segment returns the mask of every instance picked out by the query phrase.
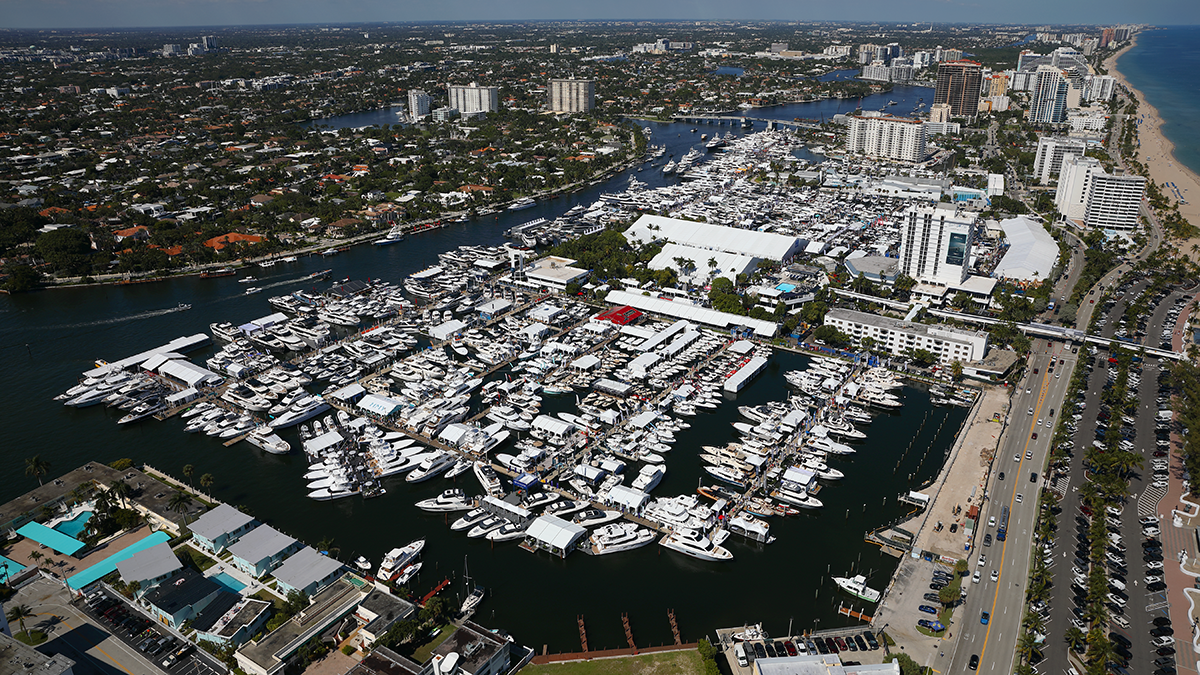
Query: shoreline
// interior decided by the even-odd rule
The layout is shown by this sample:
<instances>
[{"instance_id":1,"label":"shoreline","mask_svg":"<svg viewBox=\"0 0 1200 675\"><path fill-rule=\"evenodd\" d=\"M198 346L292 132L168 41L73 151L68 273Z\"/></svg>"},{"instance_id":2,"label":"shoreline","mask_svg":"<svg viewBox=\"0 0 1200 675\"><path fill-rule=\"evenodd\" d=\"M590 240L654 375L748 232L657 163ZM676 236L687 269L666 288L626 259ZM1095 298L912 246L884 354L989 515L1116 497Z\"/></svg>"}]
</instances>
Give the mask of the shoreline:
<instances>
[{"instance_id":1,"label":"shoreline","mask_svg":"<svg viewBox=\"0 0 1200 675\"><path fill-rule=\"evenodd\" d=\"M1130 44L1105 60L1104 65L1112 76L1137 100L1140 122L1137 126L1138 142L1137 159L1146 166L1150 177L1170 201L1178 203L1180 214L1192 224L1200 227L1200 175L1188 167L1179 162L1175 154L1175 144L1166 137L1162 130L1163 120L1157 108L1150 104L1142 91L1136 88L1118 68L1119 60L1137 45L1138 36L1135 35ZM1178 188L1178 192L1188 203L1178 202L1177 193L1168 184L1173 184ZM1189 239L1180 250L1186 254L1191 243L1199 243ZM1117 128L1111 133L1121 133Z\"/></svg>"}]
</instances>

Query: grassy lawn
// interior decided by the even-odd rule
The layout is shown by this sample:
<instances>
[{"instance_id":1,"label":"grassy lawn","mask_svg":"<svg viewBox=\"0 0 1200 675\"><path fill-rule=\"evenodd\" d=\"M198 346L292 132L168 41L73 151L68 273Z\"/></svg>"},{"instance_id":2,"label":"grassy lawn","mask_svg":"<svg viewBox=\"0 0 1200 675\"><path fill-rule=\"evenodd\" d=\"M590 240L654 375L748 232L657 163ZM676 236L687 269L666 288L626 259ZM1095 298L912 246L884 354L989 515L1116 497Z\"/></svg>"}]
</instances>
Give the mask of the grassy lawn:
<instances>
[{"instance_id":1,"label":"grassy lawn","mask_svg":"<svg viewBox=\"0 0 1200 675\"><path fill-rule=\"evenodd\" d=\"M455 625L448 623L441 626L440 632L429 641L416 648L412 658L419 663L424 663L430 658L432 651L450 636L455 630ZM427 635L435 629L429 629L425 634Z\"/></svg>"},{"instance_id":2,"label":"grassy lawn","mask_svg":"<svg viewBox=\"0 0 1200 675\"><path fill-rule=\"evenodd\" d=\"M528 665L521 671L523 675L693 675L703 672L702 660L697 650L646 654L629 657L599 659L591 661L540 665Z\"/></svg>"},{"instance_id":3,"label":"grassy lawn","mask_svg":"<svg viewBox=\"0 0 1200 675\"><path fill-rule=\"evenodd\" d=\"M36 630L32 630L28 631L21 631L14 634L14 637L20 641L28 645L35 646L46 642L47 638L46 634L44 632Z\"/></svg>"},{"instance_id":4,"label":"grassy lawn","mask_svg":"<svg viewBox=\"0 0 1200 675\"><path fill-rule=\"evenodd\" d=\"M274 594L264 589L261 589L252 595L251 597L264 601L272 603L275 609L280 610L286 602Z\"/></svg>"}]
</instances>

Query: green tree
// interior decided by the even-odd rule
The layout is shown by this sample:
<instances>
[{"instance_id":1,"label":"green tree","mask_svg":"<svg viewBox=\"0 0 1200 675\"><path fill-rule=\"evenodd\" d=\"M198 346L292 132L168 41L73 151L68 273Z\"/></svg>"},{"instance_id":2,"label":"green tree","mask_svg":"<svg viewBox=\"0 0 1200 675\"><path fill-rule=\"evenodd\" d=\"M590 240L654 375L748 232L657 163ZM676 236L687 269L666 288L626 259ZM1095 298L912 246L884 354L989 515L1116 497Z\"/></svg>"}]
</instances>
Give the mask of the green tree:
<instances>
[{"instance_id":1,"label":"green tree","mask_svg":"<svg viewBox=\"0 0 1200 675\"><path fill-rule=\"evenodd\" d=\"M210 473L205 473L200 477L199 482L201 489L207 492L214 482L214 476Z\"/></svg>"},{"instance_id":2,"label":"green tree","mask_svg":"<svg viewBox=\"0 0 1200 675\"><path fill-rule=\"evenodd\" d=\"M933 364L937 361L937 357L931 352L925 349L916 349L911 352L910 357L914 364L923 367L927 367Z\"/></svg>"},{"instance_id":3,"label":"green tree","mask_svg":"<svg viewBox=\"0 0 1200 675\"><path fill-rule=\"evenodd\" d=\"M34 476L38 481L40 486L43 484L42 477L48 473L51 466L49 461L42 459L40 455L35 455L25 460L25 472L27 476Z\"/></svg>"},{"instance_id":4,"label":"green tree","mask_svg":"<svg viewBox=\"0 0 1200 675\"><path fill-rule=\"evenodd\" d=\"M6 615L9 622L17 622L20 626L22 631L28 635L28 631L25 624L25 618L31 618L35 615L28 605L21 604L10 607Z\"/></svg>"},{"instance_id":5,"label":"green tree","mask_svg":"<svg viewBox=\"0 0 1200 675\"><path fill-rule=\"evenodd\" d=\"M185 478L188 482L189 486L191 486L191 480L194 474L195 470L195 466L191 464L187 464L182 467L182 472Z\"/></svg>"},{"instance_id":6,"label":"green tree","mask_svg":"<svg viewBox=\"0 0 1200 675\"><path fill-rule=\"evenodd\" d=\"M32 291L41 283L42 275L33 266L26 264L18 264L9 267L7 278L3 284L3 288L11 293L22 293Z\"/></svg>"},{"instance_id":7,"label":"green tree","mask_svg":"<svg viewBox=\"0 0 1200 675\"><path fill-rule=\"evenodd\" d=\"M171 497L168 503L168 507L172 512L179 513L185 513L190 509L192 502L192 498L187 494L181 491L176 491Z\"/></svg>"},{"instance_id":8,"label":"green tree","mask_svg":"<svg viewBox=\"0 0 1200 675\"><path fill-rule=\"evenodd\" d=\"M900 671L901 675L922 675L922 668L908 654L901 652L899 653L893 652L883 659L883 662L888 663L896 660L900 665Z\"/></svg>"},{"instance_id":9,"label":"green tree","mask_svg":"<svg viewBox=\"0 0 1200 675\"><path fill-rule=\"evenodd\" d=\"M851 340L850 336L844 333L832 325L823 325L816 328L813 332L815 338L828 344L837 347L842 347L849 346Z\"/></svg>"},{"instance_id":10,"label":"green tree","mask_svg":"<svg viewBox=\"0 0 1200 675\"><path fill-rule=\"evenodd\" d=\"M109 490L118 501L122 508L127 508L127 497L131 494L132 490L128 484L123 480L115 480L109 485Z\"/></svg>"}]
</instances>

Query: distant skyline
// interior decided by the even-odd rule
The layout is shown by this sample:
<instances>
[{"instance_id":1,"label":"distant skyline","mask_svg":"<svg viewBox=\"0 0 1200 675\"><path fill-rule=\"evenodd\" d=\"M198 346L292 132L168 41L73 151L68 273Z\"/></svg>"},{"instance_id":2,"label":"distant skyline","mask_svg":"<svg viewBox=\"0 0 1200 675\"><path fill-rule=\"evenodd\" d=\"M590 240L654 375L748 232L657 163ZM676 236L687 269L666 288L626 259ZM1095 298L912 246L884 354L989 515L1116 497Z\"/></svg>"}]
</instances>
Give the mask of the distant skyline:
<instances>
[{"instance_id":1,"label":"distant skyline","mask_svg":"<svg viewBox=\"0 0 1200 675\"><path fill-rule=\"evenodd\" d=\"M1046 23L1191 25L1200 23L1200 3L1195 0L1166 0L1138 4L1127 0L1009 0L1001 3L978 0L861 0L851 3L817 2L813 0L761 0L751 3L736 3L725 0L608 0L603 3L554 0L461 0L436 2L408 0L33 0L0 0L0 29L55 28L67 29L329 23L434 21L551 20L706 20L721 19L755 21L782 20L916 22L968 22L1040 24Z\"/></svg>"}]
</instances>

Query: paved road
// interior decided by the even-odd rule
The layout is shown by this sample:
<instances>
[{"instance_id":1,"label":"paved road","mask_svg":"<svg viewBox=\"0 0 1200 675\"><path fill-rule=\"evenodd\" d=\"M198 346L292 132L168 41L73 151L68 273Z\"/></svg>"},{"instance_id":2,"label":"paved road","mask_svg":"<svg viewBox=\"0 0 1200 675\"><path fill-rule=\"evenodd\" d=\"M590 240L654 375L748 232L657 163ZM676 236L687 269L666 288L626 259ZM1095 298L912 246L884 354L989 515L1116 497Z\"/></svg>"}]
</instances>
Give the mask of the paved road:
<instances>
[{"instance_id":1,"label":"paved road","mask_svg":"<svg viewBox=\"0 0 1200 675\"><path fill-rule=\"evenodd\" d=\"M51 639L38 649L48 653L61 653L75 660L78 665L73 671L78 675L116 675L120 673L139 675L163 672L141 654L110 634L105 628L93 621L70 603L70 596L62 586L44 579L39 579L20 589L11 604L27 604L35 614L34 622L27 621L28 626L46 630Z\"/></svg>"},{"instance_id":2,"label":"paved road","mask_svg":"<svg viewBox=\"0 0 1200 675\"><path fill-rule=\"evenodd\" d=\"M979 584L967 582L968 594L965 604L956 611L953 631L958 635L948 664L943 657L935 667L942 673L969 673L968 663L973 654L980 657L979 672L991 675L1008 675L1012 670L1017 641L1020 634L1032 539L1037 517L1037 499L1052 435L1052 426L1047 426L1050 409L1060 410L1075 357L1068 346L1037 339L1029 363L1029 374L1014 394L1010 424L992 468L992 476L989 482L989 500L981 518L981 531L976 536L977 547L969 558L972 575L978 569L982 575ZM1006 542L994 541L990 547L981 545L985 534L996 535L996 528L986 525L993 516L999 521L1005 505L1010 512ZM988 625L981 624L981 614L986 611L991 616ZM982 567L976 563L981 555L987 558ZM1030 482L1031 472L1039 475L1036 482ZM999 575L995 583L990 578L993 570ZM1052 362L1056 364L1052 374L1048 369ZM1056 365L1061 358L1065 365Z\"/></svg>"}]
</instances>

